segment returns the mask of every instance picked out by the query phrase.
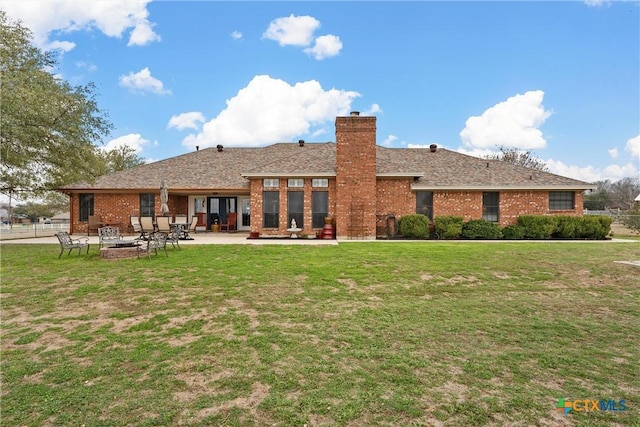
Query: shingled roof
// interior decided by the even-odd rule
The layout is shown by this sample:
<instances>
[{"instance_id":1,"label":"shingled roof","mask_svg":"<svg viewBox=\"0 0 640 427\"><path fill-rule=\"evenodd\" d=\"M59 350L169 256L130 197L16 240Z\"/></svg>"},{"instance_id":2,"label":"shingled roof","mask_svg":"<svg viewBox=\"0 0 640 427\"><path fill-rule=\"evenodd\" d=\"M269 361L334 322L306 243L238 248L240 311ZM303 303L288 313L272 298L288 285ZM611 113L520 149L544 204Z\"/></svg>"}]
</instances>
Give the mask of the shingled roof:
<instances>
[{"instance_id":1,"label":"shingled roof","mask_svg":"<svg viewBox=\"0 0 640 427\"><path fill-rule=\"evenodd\" d=\"M500 161L483 159L440 148L433 151L422 148L393 148L377 147L377 159L389 162L385 164L378 162L378 174L384 173L388 174L420 170L424 174L416 180L412 187L414 189L508 189L516 190L539 189L553 189L582 190L594 188L591 184L558 175ZM394 168L389 170L381 169L382 165L389 167Z\"/></svg>"},{"instance_id":2,"label":"shingled roof","mask_svg":"<svg viewBox=\"0 0 640 427\"><path fill-rule=\"evenodd\" d=\"M202 191L249 191L249 178L270 177L330 177L336 175L336 143L280 143L258 148L209 148L158 161L100 177L94 183L82 182L58 188L62 191L153 191L159 188L160 182L164 180L172 192L196 193ZM413 189L563 189L582 190L594 187L584 182L499 161L482 159L439 148L435 152L421 148L389 148L377 146L376 174L382 177L414 177Z\"/></svg>"}]
</instances>

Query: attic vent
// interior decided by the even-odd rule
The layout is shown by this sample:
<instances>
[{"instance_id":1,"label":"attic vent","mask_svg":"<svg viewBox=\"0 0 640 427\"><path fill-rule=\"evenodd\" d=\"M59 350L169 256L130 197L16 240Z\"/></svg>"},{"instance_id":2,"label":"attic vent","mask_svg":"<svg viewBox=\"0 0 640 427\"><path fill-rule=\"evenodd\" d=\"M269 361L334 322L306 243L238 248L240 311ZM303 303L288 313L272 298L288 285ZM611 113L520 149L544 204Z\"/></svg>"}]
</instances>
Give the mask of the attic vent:
<instances>
[{"instance_id":1,"label":"attic vent","mask_svg":"<svg viewBox=\"0 0 640 427\"><path fill-rule=\"evenodd\" d=\"M436 144L432 144L428 147L430 148L430 152L436 152L437 148L437 145Z\"/></svg>"},{"instance_id":2,"label":"attic vent","mask_svg":"<svg viewBox=\"0 0 640 427\"><path fill-rule=\"evenodd\" d=\"M303 147L305 143L306 142L302 139L301 138L298 142L300 147Z\"/></svg>"},{"instance_id":3,"label":"attic vent","mask_svg":"<svg viewBox=\"0 0 640 427\"><path fill-rule=\"evenodd\" d=\"M350 116L359 116L360 114L360 112L358 111L352 111L351 113L350 111Z\"/></svg>"},{"instance_id":4,"label":"attic vent","mask_svg":"<svg viewBox=\"0 0 640 427\"><path fill-rule=\"evenodd\" d=\"M218 152L222 152L223 150L223 145L218 144L216 147Z\"/></svg>"}]
</instances>

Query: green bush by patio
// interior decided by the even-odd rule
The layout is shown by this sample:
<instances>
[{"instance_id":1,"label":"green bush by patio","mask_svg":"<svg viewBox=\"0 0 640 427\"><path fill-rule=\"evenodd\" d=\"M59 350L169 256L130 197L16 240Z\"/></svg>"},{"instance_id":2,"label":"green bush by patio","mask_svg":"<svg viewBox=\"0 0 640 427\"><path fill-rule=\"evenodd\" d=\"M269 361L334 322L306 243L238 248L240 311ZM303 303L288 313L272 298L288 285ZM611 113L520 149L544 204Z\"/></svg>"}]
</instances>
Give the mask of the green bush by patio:
<instances>
[{"instance_id":1,"label":"green bush by patio","mask_svg":"<svg viewBox=\"0 0 640 427\"><path fill-rule=\"evenodd\" d=\"M502 232L498 224L482 219L477 220L471 220L463 224L461 232L461 237L467 239L502 239Z\"/></svg>"},{"instance_id":2,"label":"green bush by patio","mask_svg":"<svg viewBox=\"0 0 640 427\"><path fill-rule=\"evenodd\" d=\"M407 238L416 239L425 239L429 237L429 220L427 216L419 214L414 214L412 215L406 215L400 218L399 223L399 230L401 235Z\"/></svg>"}]
</instances>

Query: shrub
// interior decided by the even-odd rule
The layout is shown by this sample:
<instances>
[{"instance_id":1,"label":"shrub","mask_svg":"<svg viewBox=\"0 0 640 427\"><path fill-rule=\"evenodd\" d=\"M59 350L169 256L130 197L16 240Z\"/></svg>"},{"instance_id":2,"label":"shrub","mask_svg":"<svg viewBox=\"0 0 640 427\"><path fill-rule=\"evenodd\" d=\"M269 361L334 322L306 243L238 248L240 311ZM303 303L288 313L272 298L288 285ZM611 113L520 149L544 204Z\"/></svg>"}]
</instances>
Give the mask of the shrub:
<instances>
[{"instance_id":1,"label":"shrub","mask_svg":"<svg viewBox=\"0 0 640 427\"><path fill-rule=\"evenodd\" d=\"M414 214L401 217L399 221L399 231L404 237L418 239L426 239L429 235L429 219L427 216L419 214Z\"/></svg>"},{"instance_id":2,"label":"shrub","mask_svg":"<svg viewBox=\"0 0 640 427\"><path fill-rule=\"evenodd\" d=\"M581 226L581 222L582 218L573 216L556 216L556 228L553 233L553 238L578 238L578 231Z\"/></svg>"},{"instance_id":3,"label":"shrub","mask_svg":"<svg viewBox=\"0 0 640 427\"><path fill-rule=\"evenodd\" d=\"M463 217L453 216L440 216L435 218L435 231L437 232L441 239L455 239L460 237L462 231L463 221Z\"/></svg>"},{"instance_id":4,"label":"shrub","mask_svg":"<svg viewBox=\"0 0 640 427\"><path fill-rule=\"evenodd\" d=\"M517 224L524 228L525 235L524 238L529 239L550 239L556 228L556 218L553 216L531 215L526 215L518 217Z\"/></svg>"},{"instance_id":5,"label":"shrub","mask_svg":"<svg viewBox=\"0 0 640 427\"><path fill-rule=\"evenodd\" d=\"M517 225L509 225L502 229L502 234L504 239L517 240L525 238L525 230L523 226Z\"/></svg>"},{"instance_id":6,"label":"shrub","mask_svg":"<svg viewBox=\"0 0 640 427\"><path fill-rule=\"evenodd\" d=\"M477 220L471 220L463 224L461 234L463 238L472 239L499 239L502 237L502 233L498 225L484 219L479 219Z\"/></svg>"},{"instance_id":7,"label":"shrub","mask_svg":"<svg viewBox=\"0 0 640 427\"><path fill-rule=\"evenodd\" d=\"M576 237L588 239L605 239L610 231L611 219L604 216L586 216L581 218L580 227L578 228Z\"/></svg>"}]
</instances>

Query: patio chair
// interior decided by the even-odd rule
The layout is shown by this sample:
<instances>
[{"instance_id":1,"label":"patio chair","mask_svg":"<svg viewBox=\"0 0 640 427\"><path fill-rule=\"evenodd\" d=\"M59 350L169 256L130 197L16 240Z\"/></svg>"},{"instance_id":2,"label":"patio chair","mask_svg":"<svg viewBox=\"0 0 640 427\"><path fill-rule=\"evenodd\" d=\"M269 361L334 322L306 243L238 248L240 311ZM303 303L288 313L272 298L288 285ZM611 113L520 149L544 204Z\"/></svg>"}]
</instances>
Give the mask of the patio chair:
<instances>
[{"instance_id":1,"label":"patio chair","mask_svg":"<svg viewBox=\"0 0 640 427\"><path fill-rule=\"evenodd\" d=\"M180 215L175 215L175 220L174 222L178 224L188 224L188 216L183 214L178 214Z\"/></svg>"},{"instance_id":2,"label":"patio chair","mask_svg":"<svg viewBox=\"0 0 640 427\"><path fill-rule=\"evenodd\" d=\"M157 216L156 219L157 231L167 234L167 241L171 243L174 248L177 246L179 249L179 227L174 226L174 227L171 226L170 217L168 216Z\"/></svg>"},{"instance_id":3,"label":"patio chair","mask_svg":"<svg viewBox=\"0 0 640 427\"><path fill-rule=\"evenodd\" d=\"M167 242L171 243L173 248L176 248L181 249L179 245L180 235L180 229L181 228L173 226L167 236Z\"/></svg>"},{"instance_id":4,"label":"patio chair","mask_svg":"<svg viewBox=\"0 0 640 427\"><path fill-rule=\"evenodd\" d=\"M142 245L138 245L138 258L140 258L140 253L145 251L150 260L151 251L153 250L157 256L159 248L163 250L168 258L168 254L166 250L167 235L166 233L154 231L148 234L147 238Z\"/></svg>"},{"instance_id":5,"label":"patio chair","mask_svg":"<svg viewBox=\"0 0 640 427\"><path fill-rule=\"evenodd\" d=\"M181 238L184 240L194 240L190 236L191 231L192 232L196 232L196 229L198 221L198 216L193 215L192 218L191 222L188 227L186 227L182 228L182 234Z\"/></svg>"},{"instance_id":6,"label":"patio chair","mask_svg":"<svg viewBox=\"0 0 640 427\"><path fill-rule=\"evenodd\" d=\"M102 221L100 217L101 216L91 215L88 217L87 234L88 235L89 235L93 232L98 233L98 228L102 225Z\"/></svg>"},{"instance_id":7,"label":"patio chair","mask_svg":"<svg viewBox=\"0 0 640 427\"><path fill-rule=\"evenodd\" d=\"M226 231L229 232L233 231L237 231L237 213L233 212L227 214L227 221L224 223L220 223L220 231L223 231L226 227Z\"/></svg>"},{"instance_id":8,"label":"patio chair","mask_svg":"<svg viewBox=\"0 0 640 427\"><path fill-rule=\"evenodd\" d=\"M140 240L143 238L142 226L141 228L140 220L138 216L132 216L134 215L130 216L130 223L134 233L138 233L140 236L135 239Z\"/></svg>"},{"instance_id":9,"label":"patio chair","mask_svg":"<svg viewBox=\"0 0 640 427\"><path fill-rule=\"evenodd\" d=\"M167 234L171 232L171 224L170 226L171 221L169 216L158 216L157 215L156 220L157 231L163 232Z\"/></svg>"},{"instance_id":10,"label":"patio chair","mask_svg":"<svg viewBox=\"0 0 640 427\"><path fill-rule=\"evenodd\" d=\"M101 249L104 245L114 245L123 241L123 237L120 233L120 229L118 227L108 226L98 228L99 245Z\"/></svg>"},{"instance_id":11,"label":"patio chair","mask_svg":"<svg viewBox=\"0 0 640 427\"><path fill-rule=\"evenodd\" d=\"M153 217L147 216L141 216L140 219L140 225L142 230L141 233L141 239L145 240L148 238L149 234L154 232L155 228L153 222Z\"/></svg>"},{"instance_id":12,"label":"patio chair","mask_svg":"<svg viewBox=\"0 0 640 427\"><path fill-rule=\"evenodd\" d=\"M87 248L87 255L89 251L89 239L85 237L82 238L72 239L68 232L61 231L56 233L56 237L58 238L61 248L59 259L65 250L69 250L68 255L70 254L73 249L78 249L78 256L81 254L83 246Z\"/></svg>"}]
</instances>

